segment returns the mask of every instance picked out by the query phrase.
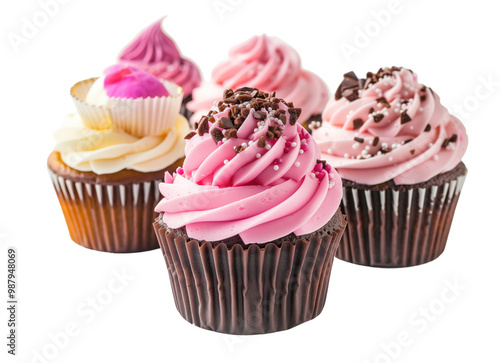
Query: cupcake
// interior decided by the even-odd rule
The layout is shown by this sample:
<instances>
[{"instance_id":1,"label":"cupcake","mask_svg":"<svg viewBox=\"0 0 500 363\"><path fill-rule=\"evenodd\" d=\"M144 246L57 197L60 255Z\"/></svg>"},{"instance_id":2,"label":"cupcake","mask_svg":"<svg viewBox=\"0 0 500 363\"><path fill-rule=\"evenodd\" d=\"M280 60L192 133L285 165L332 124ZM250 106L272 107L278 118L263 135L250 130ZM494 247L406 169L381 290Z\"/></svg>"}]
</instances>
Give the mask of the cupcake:
<instances>
[{"instance_id":1,"label":"cupcake","mask_svg":"<svg viewBox=\"0 0 500 363\"><path fill-rule=\"evenodd\" d=\"M319 314L324 306L333 259L345 226L345 220L339 209L342 189L340 177L334 169L320 158L320 151L318 146L298 121L301 110L275 96L252 88L242 88L234 91L226 89L221 100L196 125L196 131L186 135L186 158L183 165L174 175L166 173L165 182L158 186L163 198L155 210L160 213L154 225L168 269L176 307L185 320L204 329L233 334L258 334L285 330L312 319Z\"/></svg>"},{"instance_id":2,"label":"cupcake","mask_svg":"<svg viewBox=\"0 0 500 363\"><path fill-rule=\"evenodd\" d=\"M158 187L166 171L174 172L183 162L185 142L184 137L190 130L187 119L179 114L180 105L182 101L182 90L175 84L160 81L150 74L139 69L124 65L117 65L107 69L102 77L82 81L72 86L71 93L77 112L66 117L60 129L55 132L56 145L48 160L48 167L72 240L85 247L96 250L111 252L135 252L159 248L151 225L156 217L153 209L160 199Z\"/></svg>"},{"instance_id":3,"label":"cupcake","mask_svg":"<svg viewBox=\"0 0 500 363\"><path fill-rule=\"evenodd\" d=\"M201 77L199 69L192 61L182 56L175 43L162 29L162 23L165 18L165 16L144 30L123 50L119 56L120 62L129 63L142 69L152 74L162 80L170 81L182 87L184 96L181 108L181 113L188 118L192 114L184 107L192 98L193 89L199 86L201 82Z\"/></svg>"},{"instance_id":4,"label":"cupcake","mask_svg":"<svg viewBox=\"0 0 500 363\"><path fill-rule=\"evenodd\" d=\"M271 37L264 34L259 36L255 36L242 43L237 45L230 49L228 58L217 65L212 72L212 80L203 84L194 90L192 101L188 103L187 108L194 113L190 119L191 124L199 121L201 116L207 113L225 89L234 89L245 86L258 88L266 92L275 92L277 96L292 102L302 109L301 120L305 125L312 120L320 120L322 111L328 100L328 90L326 85L315 73L302 69L300 57L296 50L276 37Z\"/></svg>"},{"instance_id":5,"label":"cupcake","mask_svg":"<svg viewBox=\"0 0 500 363\"><path fill-rule=\"evenodd\" d=\"M402 267L422 264L436 259L444 250L455 210L467 172L466 167L461 161L466 149L468 141L464 126L441 105L438 95L430 88L418 83L416 75L409 69L393 67L380 69L377 73L368 73L365 79L360 79L352 72L347 73L335 94L335 98L328 103L322 115L322 126L313 131L313 136L320 145L323 159L336 168L342 178L344 189L342 207L348 221L348 225L337 254L340 259L362 265L384 267Z\"/></svg>"}]
</instances>

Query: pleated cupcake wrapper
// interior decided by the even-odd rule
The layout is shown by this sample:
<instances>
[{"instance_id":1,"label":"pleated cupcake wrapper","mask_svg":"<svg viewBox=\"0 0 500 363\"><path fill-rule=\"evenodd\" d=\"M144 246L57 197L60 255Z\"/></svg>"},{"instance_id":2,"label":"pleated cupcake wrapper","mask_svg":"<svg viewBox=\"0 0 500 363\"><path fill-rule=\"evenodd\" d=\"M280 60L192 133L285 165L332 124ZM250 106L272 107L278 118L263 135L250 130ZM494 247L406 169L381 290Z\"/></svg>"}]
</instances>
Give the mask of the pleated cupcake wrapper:
<instances>
[{"instance_id":1,"label":"pleated cupcake wrapper","mask_svg":"<svg viewBox=\"0 0 500 363\"><path fill-rule=\"evenodd\" d=\"M161 81L170 93L168 97L139 98L135 99L129 98L110 98L110 107L97 106L86 103L85 99L91 87L97 78L92 78L76 83L71 89L71 94L77 111L85 125L93 129L103 130L112 127L118 128L132 135L139 137L159 135L174 127L175 122L179 114L183 98L183 93L182 88L175 84L167 81Z\"/></svg>"},{"instance_id":2,"label":"pleated cupcake wrapper","mask_svg":"<svg viewBox=\"0 0 500 363\"><path fill-rule=\"evenodd\" d=\"M332 231L332 235L321 238L313 236L308 240L297 239L294 243L286 242L279 247L275 244L269 243L263 248L256 245L235 245L229 248L223 243L216 246L209 242L200 243L194 239L186 243L186 238L174 232L169 232L156 221L154 225L167 266L176 307L184 319L201 328L229 334L255 334L268 333L288 329L314 318L322 311L325 303L333 259L343 230Z\"/></svg>"},{"instance_id":3,"label":"pleated cupcake wrapper","mask_svg":"<svg viewBox=\"0 0 500 363\"><path fill-rule=\"evenodd\" d=\"M80 245L90 249L109 252L135 252L151 250L159 247L152 225L157 215L154 211L154 208L161 198L158 187L161 180L156 180L140 183L132 183L121 185L106 185L91 183L75 182L57 175L49 169L49 173L60 203L72 240Z\"/></svg>"},{"instance_id":4,"label":"pleated cupcake wrapper","mask_svg":"<svg viewBox=\"0 0 500 363\"><path fill-rule=\"evenodd\" d=\"M464 175L438 186L434 185L427 188L417 188L400 191L388 189L384 191L372 191L348 187L344 187L341 207L347 218L348 224L340 244L336 257L342 260L362 265L381 267L404 267L418 265L434 260L442 253L445 248L454 213L465 179Z\"/></svg>"}]
</instances>

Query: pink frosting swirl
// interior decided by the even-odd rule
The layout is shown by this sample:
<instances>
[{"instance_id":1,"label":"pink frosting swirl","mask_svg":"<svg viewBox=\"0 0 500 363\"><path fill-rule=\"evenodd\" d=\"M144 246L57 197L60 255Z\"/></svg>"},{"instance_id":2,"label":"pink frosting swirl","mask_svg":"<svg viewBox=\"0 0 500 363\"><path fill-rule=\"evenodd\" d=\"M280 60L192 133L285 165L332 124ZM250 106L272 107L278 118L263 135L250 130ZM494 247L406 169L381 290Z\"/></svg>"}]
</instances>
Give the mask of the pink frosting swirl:
<instances>
[{"instance_id":1,"label":"pink frosting swirl","mask_svg":"<svg viewBox=\"0 0 500 363\"><path fill-rule=\"evenodd\" d=\"M439 174L450 170L457 166L465 152L468 140L463 124L442 106L438 95L429 88L418 83L416 74L408 69L394 67L381 69L376 74L368 73L366 80L357 78L353 72L347 73L336 94L336 98L328 103L322 115L323 123L321 127L313 131L313 136L319 143L322 153L322 157L337 169L342 178L363 184L373 185L393 180L395 184L414 184L426 181Z\"/></svg>"},{"instance_id":2,"label":"pink frosting swirl","mask_svg":"<svg viewBox=\"0 0 500 363\"><path fill-rule=\"evenodd\" d=\"M184 97L191 95L193 89L199 86L201 82L201 76L198 67L190 60L182 57L174 41L163 32L162 25L163 18L146 28L137 38L123 50L119 57L120 61L131 63L149 72L159 78L165 80L175 83L182 87L184 92Z\"/></svg>"},{"instance_id":3,"label":"pink frosting swirl","mask_svg":"<svg viewBox=\"0 0 500 363\"><path fill-rule=\"evenodd\" d=\"M300 109L288 107L283 101L251 88L248 92L260 92L253 99L239 104L220 102L197 125L197 132L189 133L185 151L186 157L183 167L172 177L169 173L160 187L163 198L155 210L163 214L163 220L171 228L185 227L189 237L200 240L217 241L237 235L247 244L267 242L293 233L300 235L310 233L320 228L330 220L339 206L341 197L341 178L331 166L320 160L320 150L315 141L297 121ZM237 98L249 89L238 90L229 99Z\"/></svg>"},{"instance_id":4,"label":"pink frosting swirl","mask_svg":"<svg viewBox=\"0 0 500 363\"><path fill-rule=\"evenodd\" d=\"M277 96L290 101L302 109L302 120L305 121L315 114L320 114L328 100L328 91L326 85L318 76L311 72L302 69L299 54L290 46L277 38L265 35L255 36L229 50L229 58L223 61L212 70L212 82L203 84L193 92L193 99L186 107L194 113L190 122L195 122L212 107L213 102L217 100L224 90L229 88L234 89L245 86L258 88L267 92L276 92Z\"/></svg>"}]
</instances>

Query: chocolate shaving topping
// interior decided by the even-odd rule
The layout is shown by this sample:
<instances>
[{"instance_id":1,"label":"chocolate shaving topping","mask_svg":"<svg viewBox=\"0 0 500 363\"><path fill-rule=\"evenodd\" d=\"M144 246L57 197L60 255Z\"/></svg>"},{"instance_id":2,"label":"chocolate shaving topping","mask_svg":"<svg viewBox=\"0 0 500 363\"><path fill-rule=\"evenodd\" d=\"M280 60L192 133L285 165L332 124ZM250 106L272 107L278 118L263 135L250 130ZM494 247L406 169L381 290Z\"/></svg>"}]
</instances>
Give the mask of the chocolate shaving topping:
<instances>
[{"instance_id":1,"label":"chocolate shaving topping","mask_svg":"<svg viewBox=\"0 0 500 363\"><path fill-rule=\"evenodd\" d=\"M379 137L377 136L373 139L372 144L374 147L377 146L377 145L379 141Z\"/></svg>"},{"instance_id":2,"label":"chocolate shaving topping","mask_svg":"<svg viewBox=\"0 0 500 363\"><path fill-rule=\"evenodd\" d=\"M194 131L189 133L183 138L187 140L188 140L192 138L192 137L196 135L196 131L195 133Z\"/></svg>"},{"instance_id":3,"label":"chocolate shaving topping","mask_svg":"<svg viewBox=\"0 0 500 363\"><path fill-rule=\"evenodd\" d=\"M431 129L431 125L429 124L427 124L424 130L424 132L429 132Z\"/></svg>"},{"instance_id":4,"label":"chocolate shaving topping","mask_svg":"<svg viewBox=\"0 0 500 363\"><path fill-rule=\"evenodd\" d=\"M198 133L201 137L202 136L206 133L209 132L209 126L208 117L204 116L203 116L200 121L200 122L198 126Z\"/></svg>"},{"instance_id":5,"label":"chocolate shaving topping","mask_svg":"<svg viewBox=\"0 0 500 363\"><path fill-rule=\"evenodd\" d=\"M426 91L426 87L424 84L420 90L420 92L425 92Z\"/></svg>"},{"instance_id":6,"label":"chocolate shaving topping","mask_svg":"<svg viewBox=\"0 0 500 363\"><path fill-rule=\"evenodd\" d=\"M390 103L384 98L386 97L382 97L377 99L376 98L377 103L379 103L386 108L390 108Z\"/></svg>"},{"instance_id":7,"label":"chocolate shaving topping","mask_svg":"<svg viewBox=\"0 0 500 363\"><path fill-rule=\"evenodd\" d=\"M420 101L422 102L426 100L426 95L422 95L421 97L420 95Z\"/></svg>"},{"instance_id":8,"label":"chocolate shaving topping","mask_svg":"<svg viewBox=\"0 0 500 363\"><path fill-rule=\"evenodd\" d=\"M410 150L411 155L414 155L415 151L415 149L411 149L413 150Z\"/></svg>"},{"instance_id":9,"label":"chocolate shaving topping","mask_svg":"<svg viewBox=\"0 0 500 363\"><path fill-rule=\"evenodd\" d=\"M279 120L284 124L282 125L286 125L287 119L286 120L286 115L284 114L280 114L279 116Z\"/></svg>"},{"instance_id":10,"label":"chocolate shaving topping","mask_svg":"<svg viewBox=\"0 0 500 363\"><path fill-rule=\"evenodd\" d=\"M294 125L299 117L300 117L301 111L302 111L301 108L289 108L288 110L290 117L290 125Z\"/></svg>"},{"instance_id":11,"label":"chocolate shaving topping","mask_svg":"<svg viewBox=\"0 0 500 363\"><path fill-rule=\"evenodd\" d=\"M218 122L217 125L222 128L225 129L229 129L234 128L234 125L230 118L226 117L221 117Z\"/></svg>"},{"instance_id":12,"label":"chocolate shaving topping","mask_svg":"<svg viewBox=\"0 0 500 363\"><path fill-rule=\"evenodd\" d=\"M354 119L353 122L353 130L359 129L363 124L363 123L362 119L358 118L359 119Z\"/></svg>"},{"instance_id":13,"label":"chocolate shaving topping","mask_svg":"<svg viewBox=\"0 0 500 363\"><path fill-rule=\"evenodd\" d=\"M257 120L263 120L265 119L267 115L266 112L260 111L256 111L253 113L253 117Z\"/></svg>"},{"instance_id":14,"label":"chocolate shaving topping","mask_svg":"<svg viewBox=\"0 0 500 363\"><path fill-rule=\"evenodd\" d=\"M196 122L194 124L194 129L197 130L199 125L199 124L200 123Z\"/></svg>"},{"instance_id":15,"label":"chocolate shaving topping","mask_svg":"<svg viewBox=\"0 0 500 363\"><path fill-rule=\"evenodd\" d=\"M270 140L273 140L275 138L273 133L270 131L266 131L266 138Z\"/></svg>"},{"instance_id":16,"label":"chocolate shaving topping","mask_svg":"<svg viewBox=\"0 0 500 363\"><path fill-rule=\"evenodd\" d=\"M241 145L239 145L235 147L235 151L237 155L238 154L242 151L243 151L243 146Z\"/></svg>"},{"instance_id":17,"label":"chocolate shaving topping","mask_svg":"<svg viewBox=\"0 0 500 363\"><path fill-rule=\"evenodd\" d=\"M235 93L236 92L253 92L251 91L257 90L257 89L250 87L243 87L236 89Z\"/></svg>"},{"instance_id":18,"label":"chocolate shaving topping","mask_svg":"<svg viewBox=\"0 0 500 363\"><path fill-rule=\"evenodd\" d=\"M242 116L238 116L234 121L234 126L235 124L236 128L238 128L244 123L245 119L246 118Z\"/></svg>"},{"instance_id":19,"label":"chocolate shaving topping","mask_svg":"<svg viewBox=\"0 0 500 363\"><path fill-rule=\"evenodd\" d=\"M458 135L457 134L453 134L450 138L450 142L456 142L458 138Z\"/></svg>"},{"instance_id":20,"label":"chocolate shaving topping","mask_svg":"<svg viewBox=\"0 0 500 363\"><path fill-rule=\"evenodd\" d=\"M235 128L231 128L233 129L226 130L224 134L225 138L229 139L232 138L237 138L237 129Z\"/></svg>"},{"instance_id":21,"label":"chocolate shaving topping","mask_svg":"<svg viewBox=\"0 0 500 363\"><path fill-rule=\"evenodd\" d=\"M449 143L451 143L456 142L458 137L457 134L453 134L450 138L444 140L442 144L442 147L445 148L447 147Z\"/></svg>"},{"instance_id":22,"label":"chocolate shaving topping","mask_svg":"<svg viewBox=\"0 0 500 363\"><path fill-rule=\"evenodd\" d=\"M366 76L366 81L364 82L363 89L365 89L369 88L369 85L377 83L379 80L387 76L392 76L393 73L401 70L401 67L396 67L394 66L390 68L380 68L377 72L377 73L368 72Z\"/></svg>"},{"instance_id":23,"label":"chocolate shaving topping","mask_svg":"<svg viewBox=\"0 0 500 363\"><path fill-rule=\"evenodd\" d=\"M215 117L214 117L210 115L209 120L210 123L214 123L215 121Z\"/></svg>"},{"instance_id":24,"label":"chocolate shaving topping","mask_svg":"<svg viewBox=\"0 0 500 363\"><path fill-rule=\"evenodd\" d=\"M249 115L250 111L248 108L243 108L241 111L241 116L245 118Z\"/></svg>"},{"instance_id":25,"label":"chocolate shaving topping","mask_svg":"<svg viewBox=\"0 0 500 363\"><path fill-rule=\"evenodd\" d=\"M373 116L374 122L377 123L381 121L384 117L384 115L382 114L377 114Z\"/></svg>"},{"instance_id":26,"label":"chocolate shaving topping","mask_svg":"<svg viewBox=\"0 0 500 363\"><path fill-rule=\"evenodd\" d=\"M233 120L238 116L240 112L240 108L237 106L233 106L232 108L231 106L229 113L229 117Z\"/></svg>"},{"instance_id":27,"label":"chocolate shaving topping","mask_svg":"<svg viewBox=\"0 0 500 363\"><path fill-rule=\"evenodd\" d=\"M412 139L408 139L404 141L403 144L403 145L408 143L414 140Z\"/></svg>"},{"instance_id":28,"label":"chocolate shaving topping","mask_svg":"<svg viewBox=\"0 0 500 363\"><path fill-rule=\"evenodd\" d=\"M261 136L258 141L257 145L259 146L257 147L264 148L266 145L266 140L264 136Z\"/></svg>"},{"instance_id":29,"label":"chocolate shaving topping","mask_svg":"<svg viewBox=\"0 0 500 363\"><path fill-rule=\"evenodd\" d=\"M226 89L223 93L223 99L225 99L231 97L234 93L235 92L231 89Z\"/></svg>"},{"instance_id":30,"label":"chocolate shaving topping","mask_svg":"<svg viewBox=\"0 0 500 363\"><path fill-rule=\"evenodd\" d=\"M213 128L211 131L211 135L217 145L224 137L224 136L221 130L217 128Z\"/></svg>"},{"instance_id":31,"label":"chocolate shaving topping","mask_svg":"<svg viewBox=\"0 0 500 363\"><path fill-rule=\"evenodd\" d=\"M239 101L239 103L243 103L249 101L253 98L251 95L247 94L238 94L236 97L237 101Z\"/></svg>"},{"instance_id":32,"label":"chocolate shaving topping","mask_svg":"<svg viewBox=\"0 0 500 363\"><path fill-rule=\"evenodd\" d=\"M354 137L354 139L355 141L360 143L364 143L364 139L359 137Z\"/></svg>"},{"instance_id":33,"label":"chocolate shaving topping","mask_svg":"<svg viewBox=\"0 0 500 363\"><path fill-rule=\"evenodd\" d=\"M401 124L404 124L410 122L412 120L410 116L408 115L406 110L401 113Z\"/></svg>"},{"instance_id":34,"label":"chocolate shaving topping","mask_svg":"<svg viewBox=\"0 0 500 363\"><path fill-rule=\"evenodd\" d=\"M349 101L355 100L354 99L358 98L358 91L360 87L359 79L352 71L345 74L343 80L338 87L335 94L335 99L337 100L345 96Z\"/></svg>"},{"instance_id":35,"label":"chocolate shaving topping","mask_svg":"<svg viewBox=\"0 0 500 363\"><path fill-rule=\"evenodd\" d=\"M373 107L372 106L369 110L369 114L373 113L375 111Z\"/></svg>"}]
</instances>

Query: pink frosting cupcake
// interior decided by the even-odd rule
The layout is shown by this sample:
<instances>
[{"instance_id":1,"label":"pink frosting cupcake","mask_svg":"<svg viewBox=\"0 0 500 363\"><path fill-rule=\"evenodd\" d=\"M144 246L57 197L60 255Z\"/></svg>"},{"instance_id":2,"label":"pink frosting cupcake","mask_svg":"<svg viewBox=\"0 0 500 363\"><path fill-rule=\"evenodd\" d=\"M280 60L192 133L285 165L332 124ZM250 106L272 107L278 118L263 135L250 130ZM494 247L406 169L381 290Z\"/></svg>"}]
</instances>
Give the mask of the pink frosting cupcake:
<instances>
[{"instance_id":1,"label":"pink frosting cupcake","mask_svg":"<svg viewBox=\"0 0 500 363\"><path fill-rule=\"evenodd\" d=\"M201 116L207 113L225 89L235 89L241 87L255 87L268 92L276 92L277 97L286 99L302 109L302 122L306 122L312 119L319 120L322 111L328 100L328 90L324 82L315 74L309 71L302 69L300 57L296 50L279 39L264 35L255 36L242 43L237 45L230 49L228 58L217 65L212 72L212 80L203 84L193 92L193 100L187 104L187 108L194 113L189 120L193 123L199 121Z\"/></svg>"},{"instance_id":2,"label":"pink frosting cupcake","mask_svg":"<svg viewBox=\"0 0 500 363\"><path fill-rule=\"evenodd\" d=\"M313 130L313 136L319 143L323 158L336 168L343 179L344 193L342 207L347 215L348 226L337 256L341 259L364 265L387 267L411 266L428 262L438 257L444 251L454 212L467 171L461 160L466 150L468 139L463 124L440 104L439 96L431 89L419 83L416 74L405 68L381 68L377 73L368 73L366 79L358 79L353 72L346 73L333 99L326 106L322 116L322 126Z\"/></svg>"},{"instance_id":3,"label":"pink frosting cupcake","mask_svg":"<svg viewBox=\"0 0 500 363\"><path fill-rule=\"evenodd\" d=\"M170 81L182 87L184 95L184 101L181 113L187 117L185 109L185 105L191 98L193 90L201 84L201 77L199 69L192 61L182 56L175 43L162 29L162 23L165 18L165 16L144 30L123 50L119 56L119 60L123 62L130 63L145 70L163 80Z\"/></svg>"},{"instance_id":4,"label":"pink frosting cupcake","mask_svg":"<svg viewBox=\"0 0 500 363\"><path fill-rule=\"evenodd\" d=\"M196 131L187 135L186 158L182 168L173 175L166 173L165 182L158 187L163 197L155 210L161 214L154 225L167 265L177 309L187 321L206 329L235 334L257 334L287 329L313 318L321 312L325 301L331 266L345 223L339 208L342 190L340 177L332 167L321 160L319 147L298 121L301 110L270 94L251 88L224 91L224 99L218 103L196 125Z\"/></svg>"}]
</instances>

